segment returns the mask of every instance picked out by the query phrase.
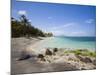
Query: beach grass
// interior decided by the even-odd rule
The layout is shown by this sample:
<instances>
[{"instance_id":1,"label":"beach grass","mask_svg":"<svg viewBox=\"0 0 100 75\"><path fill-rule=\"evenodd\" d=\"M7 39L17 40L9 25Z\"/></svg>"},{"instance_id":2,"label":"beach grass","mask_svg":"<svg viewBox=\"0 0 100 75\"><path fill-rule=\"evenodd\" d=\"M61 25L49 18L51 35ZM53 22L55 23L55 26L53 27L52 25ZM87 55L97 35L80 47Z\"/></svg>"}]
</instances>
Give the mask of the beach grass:
<instances>
[{"instance_id":1,"label":"beach grass","mask_svg":"<svg viewBox=\"0 0 100 75\"><path fill-rule=\"evenodd\" d=\"M74 53L75 55L79 55L92 57L96 57L96 51L84 50L79 49L75 50L67 50L63 53L69 54L70 53Z\"/></svg>"}]
</instances>

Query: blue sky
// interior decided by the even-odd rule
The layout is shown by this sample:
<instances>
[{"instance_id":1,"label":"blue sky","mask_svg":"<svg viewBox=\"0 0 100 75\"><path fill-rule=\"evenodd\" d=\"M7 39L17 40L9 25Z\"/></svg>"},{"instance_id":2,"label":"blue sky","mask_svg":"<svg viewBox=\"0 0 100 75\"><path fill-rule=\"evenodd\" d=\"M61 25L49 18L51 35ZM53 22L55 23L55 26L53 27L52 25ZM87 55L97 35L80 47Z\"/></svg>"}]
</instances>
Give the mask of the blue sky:
<instances>
[{"instance_id":1,"label":"blue sky","mask_svg":"<svg viewBox=\"0 0 100 75\"><path fill-rule=\"evenodd\" d=\"M23 2L23 1L21 2L13 0L12 3L12 17L16 18L16 19L20 18L18 17L23 14L26 15L29 20L32 24L34 26L44 31L45 32L52 32L53 34L59 36L57 35L72 36L93 36L97 35L95 34L96 22L95 24L96 15L96 7L94 6L75 5L67 4L62 4L46 3L30 2Z\"/></svg>"}]
</instances>

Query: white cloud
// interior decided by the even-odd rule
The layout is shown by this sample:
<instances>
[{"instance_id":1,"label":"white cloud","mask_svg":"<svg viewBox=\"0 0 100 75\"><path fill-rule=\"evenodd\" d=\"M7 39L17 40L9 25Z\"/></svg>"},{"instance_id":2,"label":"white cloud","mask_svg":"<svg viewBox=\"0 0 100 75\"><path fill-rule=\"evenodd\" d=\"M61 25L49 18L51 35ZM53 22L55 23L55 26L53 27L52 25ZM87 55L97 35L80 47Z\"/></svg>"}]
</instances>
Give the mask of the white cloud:
<instances>
[{"instance_id":1,"label":"white cloud","mask_svg":"<svg viewBox=\"0 0 100 75\"><path fill-rule=\"evenodd\" d=\"M52 27L52 29L57 30L55 29L60 29L69 27L77 24L73 23L67 23L67 24L59 26Z\"/></svg>"},{"instance_id":2,"label":"white cloud","mask_svg":"<svg viewBox=\"0 0 100 75\"><path fill-rule=\"evenodd\" d=\"M57 25L59 26L54 25L53 27L48 27L47 31L48 29L48 31L53 33L53 34L58 36L59 35L63 35L70 34L63 29L66 29L67 31L67 28L71 27L76 25L76 23L67 23L63 25Z\"/></svg>"},{"instance_id":3,"label":"white cloud","mask_svg":"<svg viewBox=\"0 0 100 75\"><path fill-rule=\"evenodd\" d=\"M52 17L48 17L48 19L52 19Z\"/></svg>"},{"instance_id":4,"label":"white cloud","mask_svg":"<svg viewBox=\"0 0 100 75\"><path fill-rule=\"evenodd\" d=\"M29 22L33 21L29 19Z\"/></svg>"},{"instance_id":5,"label":"white cloud","mask_svg":"<svg viewBox=\"0 0 100 75\"><path fill-rule=\"evenodd\" d=\"M73 31L75 32L70 32L69 36L85 36L86 34L86 32L82 31Z\"/></svg>"},{"instance_id":6,"label":"white cloud","mask_svg":"<svg viewBox=\"0 0 100 75\"><path fill-rule=\"evenodd\" d=\"M18 13L20 15L26 15L27 14L25 10L19 10Z\"/></svg>"},{"instance_id":7,"label":"white cloud","mask_svg":"<svg viewBox=\"0 0 100 75\"><path fill-rule=\"evenodd\" d=\"M54 33L53 34L57 36L58 35L62 35L63 33L63 32L59 30L55 30L50 32Z\"/></svg>"},{"instance_id":8,"label":"white cloud","mask_svg":"<svg viewBox=\"0 0 100 75\"><path fill-rule=\"evenodd\" d=\"M94 22L94 19L89 19L84 22L90 24Z\"/></svg>"},{"instance_id":9,"label":"white cloud","mask_svg":"<svg viewBox=\"0 0 100 75\"><path fill-rule=\"evenodd\" d=\"M85 32L81 31L77 31L79 32L73 32L71 33L76 35L77 34L85 34Z\"/></svg>"},{"instance_id":10,"label":"white cloud","mask_svg":"<svg viewBox=\"0 0 100 75\"><path fill-rule=\"evenodd\" d=\"M82 31L73 31L75 32L69 31L68 32L61 30L54 30L56 31L51 31L54 35L59 36L59 35L70 36L86 36L88 34L86 32Z\"/></svg>"}]
</instances>

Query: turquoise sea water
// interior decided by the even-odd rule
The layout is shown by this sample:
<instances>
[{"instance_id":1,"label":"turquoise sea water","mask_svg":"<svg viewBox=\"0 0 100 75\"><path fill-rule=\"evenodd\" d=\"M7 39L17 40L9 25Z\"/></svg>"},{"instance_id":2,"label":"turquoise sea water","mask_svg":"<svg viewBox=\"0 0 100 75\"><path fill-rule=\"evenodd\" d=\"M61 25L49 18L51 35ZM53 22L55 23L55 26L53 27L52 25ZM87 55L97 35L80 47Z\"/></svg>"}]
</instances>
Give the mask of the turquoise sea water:
<instances>
[{"instance_id":1,"label":"turquoise sea water","mask_svg":"<svg viewBox=\"0 0 100 75\"><path fill-rule=\"evenodd\" d=\"M44 47L49 47L54 48L55 47L60 48L64 48L77 49L86 49L95 50L96 46L96 37L63 37L59 36L61 37L52 37L48 39L45 41L43 41L41 46Z\"/></svg>"}]
</instances>

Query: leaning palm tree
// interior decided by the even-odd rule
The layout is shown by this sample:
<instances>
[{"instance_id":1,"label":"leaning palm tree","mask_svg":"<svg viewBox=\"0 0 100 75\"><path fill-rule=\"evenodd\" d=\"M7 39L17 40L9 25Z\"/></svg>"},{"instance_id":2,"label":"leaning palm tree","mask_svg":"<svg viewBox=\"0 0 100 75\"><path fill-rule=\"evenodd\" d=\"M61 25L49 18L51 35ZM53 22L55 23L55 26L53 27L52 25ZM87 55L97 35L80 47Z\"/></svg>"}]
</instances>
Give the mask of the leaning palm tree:
<instances>
[{"instance_id":1,"label":"leaning palm tree","mask_svg":"<svg viewBox=\"0 0 100 75\"><path fill-rule=\"evenodd\" d=\"M23 24L27 26L29 24L29 20L27 19L25 15L21 15L20 20Z\"/></svg>"},{"instance_id":2,"label":"leaning palm tree","mask_svg":"<svg viewBox=\"0 0 100 75\"><path fill-rule=\"evenodd\" d=\"M30 35L30 30L31 24L28 19L27 19L25 15L21 15L20 19L21 23L22 26L23 24L23 31L24 35L28 37L29 39Z\"/></svg>"}]
</instances>

